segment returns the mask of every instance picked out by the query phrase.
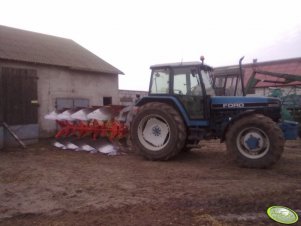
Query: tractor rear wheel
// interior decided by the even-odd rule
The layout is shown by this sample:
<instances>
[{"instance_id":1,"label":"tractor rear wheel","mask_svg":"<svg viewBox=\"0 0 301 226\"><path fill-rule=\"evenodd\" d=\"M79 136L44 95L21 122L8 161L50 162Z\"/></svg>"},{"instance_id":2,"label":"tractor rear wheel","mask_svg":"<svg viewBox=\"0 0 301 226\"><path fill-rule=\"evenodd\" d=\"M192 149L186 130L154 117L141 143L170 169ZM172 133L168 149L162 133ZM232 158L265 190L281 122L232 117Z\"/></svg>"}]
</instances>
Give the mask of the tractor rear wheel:
<instances>
[{"instance_id":1,"label":"tractor rear wheel","mask_svg":"<svg viewBox=\"0 0 301 226\"><path fill-rule=\"evenodd\" d=\"M226 141L227 149L229 153L231 159L233 160L239 165L243 167L254 168L266 168L276 163L282 155L284 147L284 139L283 134L281 130L274 121L269 118L259 114L255 114L250 116L242 118L235 122L231 126L227 132L226 137Z\"/></svg>"},{"instance_id":2,"label":"tractor rear wheel","mask_svg":"<svg viewBox=\"0 0 301 226\"><path fill-rule=\"evenodd\" d=\"M139 108L139 109L133 120L131 127L131 137L133 148L139 152L145 157L150 160L167 160L173 157L179 153L184 146L186 138L186 128L184 123L179 113L171 106L164 103L152 102L146 104Z\"/></svg>"}]
</instances>

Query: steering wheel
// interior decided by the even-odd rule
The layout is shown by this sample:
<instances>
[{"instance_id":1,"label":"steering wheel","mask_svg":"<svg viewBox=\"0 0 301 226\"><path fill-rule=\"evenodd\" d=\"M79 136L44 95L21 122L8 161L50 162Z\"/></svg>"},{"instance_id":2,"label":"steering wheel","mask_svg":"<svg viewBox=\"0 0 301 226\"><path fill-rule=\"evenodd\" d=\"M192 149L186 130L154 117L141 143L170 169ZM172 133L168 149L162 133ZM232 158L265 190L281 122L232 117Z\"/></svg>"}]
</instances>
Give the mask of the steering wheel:
<instances>
[{"instance_id":1,"label":"steering wheel","mask_svg":"<svg viewBox=\"0 0 301 226\"><path fill-rule=\"evenodd\" d=\"M195 85L197 86L193 86L191 89L191 94L194 95L202 95L202 89L201 85Z\"/></svg>"},{"instance_id":2,"label":"steering wheel","mask_svg":"<svg viewBox=\"0 0 301 226\"><path fill-rule=\"evenodd\" d=\"M177 91L179 95L183 95L183 92L179 89L174 89L173 91L175 95L175 91Z\"/></svg>"}]
</instances>

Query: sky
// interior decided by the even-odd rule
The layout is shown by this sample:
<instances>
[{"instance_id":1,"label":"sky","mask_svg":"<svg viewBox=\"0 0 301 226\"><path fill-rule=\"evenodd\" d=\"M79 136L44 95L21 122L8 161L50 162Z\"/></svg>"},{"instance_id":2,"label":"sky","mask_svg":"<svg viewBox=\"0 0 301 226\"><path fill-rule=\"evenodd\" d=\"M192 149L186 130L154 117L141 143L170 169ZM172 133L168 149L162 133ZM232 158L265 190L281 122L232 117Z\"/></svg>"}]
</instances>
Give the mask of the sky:
<instances>
[{"instance_id":1,"label":"sky","mask_svg":"<svg viewBox=\"0 0 301 226\"><path fill-rule=\"evenodd\" d=\"M258 62L290 58L301 57L301 0L295 0L190 0L25 0L0 0L0 24L3 25L71 39L122 71L126 74L119 76L119 88L133 90L148 90L148 86L150 74L150 65L163 63L187 61L198 61L201 55L205 56L205 63L214 67L237 64L240 57L245 56L244 63L249 63L256 58Z\"/></svg>"}]
</instances>

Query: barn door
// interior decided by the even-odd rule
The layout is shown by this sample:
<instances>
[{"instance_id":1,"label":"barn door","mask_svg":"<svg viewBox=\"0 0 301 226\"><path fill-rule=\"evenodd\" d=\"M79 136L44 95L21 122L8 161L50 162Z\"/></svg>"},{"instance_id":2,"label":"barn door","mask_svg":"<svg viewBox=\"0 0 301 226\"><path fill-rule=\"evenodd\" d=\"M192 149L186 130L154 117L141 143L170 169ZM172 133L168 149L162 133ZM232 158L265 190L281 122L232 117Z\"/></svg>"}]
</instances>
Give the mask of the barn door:
<instances>
[{"instance_id":1,"label":"barn door","mask_svg":"<svg viewBox=\"0 0 301 226\"><path fill-rule=\"evenodd\" d=\"M0 151L3 147L4 142L3 127L2 125L3 121L3 95L2 80L1 67L0 69Z\"/></svg>"},{"instance_id":2,"label":"barn door","mask_svg":"<svg viewBox=\"0 0 301 226\"><path fill-rule=\"evenodd\" d=\"M1 87L2 93L3 117L3 121L10 125L18 125L33 124L37 124L38 120L38 113L37 90L37 75L36 70L32 70L24 69L3 67L1 70L2 83ZM1 112L0 115L1 118Z\"/></svg>"},{"instance_id":3,"label":"barn door","mask_svg":"<svg viewBox=\"0 0 301 226\"><path fill-rule=\"evenodd\" d=\"M3 97L4 99L3 90L2 79L1 68L0 69L0 127L2 126L3 120Z\"/></svg>"}]
</instances>

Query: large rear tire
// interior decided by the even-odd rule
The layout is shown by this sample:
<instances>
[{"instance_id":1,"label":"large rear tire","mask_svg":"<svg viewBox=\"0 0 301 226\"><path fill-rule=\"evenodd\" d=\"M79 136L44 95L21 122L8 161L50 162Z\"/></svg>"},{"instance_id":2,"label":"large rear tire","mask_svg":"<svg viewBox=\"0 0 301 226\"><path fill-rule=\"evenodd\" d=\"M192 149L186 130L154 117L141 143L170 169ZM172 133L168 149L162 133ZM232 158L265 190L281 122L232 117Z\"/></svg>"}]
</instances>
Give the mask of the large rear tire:
<instances>
[{"instance_id":1,"label":"large rear tire","mask_svg":"<svg viewBox=\"0 0 301 226\"><path fill-rule=\"evenodd\" d=\"M250 116L244 117L235 122L229 129L226 134L226 140L227 150L231 159L235 161L239 166L250 168L267 168L276 163L280 158L283 152L284 146L285 141L281 130L274 121L269 118L259 114L255 114Z\"/></svg>"},{"instance_id":2,"label":"large rear tire","mask_svg":"<svg viewBox=\"0 0 301 226\"><path fill-rule=\"evenodd\" d=\"M155 102L151 102L146 104L139 108L139 109L133 120L131 128L131 137L133 148L139 152L145 157L150 160L167 160L173 157L179 153L184 146L186 138L186 128L184 123L179 113L171 106L167 104Z\"/></svg>"}]
</instances>

